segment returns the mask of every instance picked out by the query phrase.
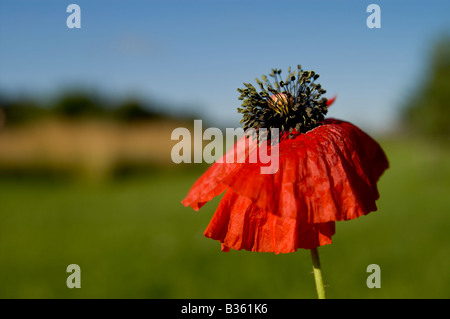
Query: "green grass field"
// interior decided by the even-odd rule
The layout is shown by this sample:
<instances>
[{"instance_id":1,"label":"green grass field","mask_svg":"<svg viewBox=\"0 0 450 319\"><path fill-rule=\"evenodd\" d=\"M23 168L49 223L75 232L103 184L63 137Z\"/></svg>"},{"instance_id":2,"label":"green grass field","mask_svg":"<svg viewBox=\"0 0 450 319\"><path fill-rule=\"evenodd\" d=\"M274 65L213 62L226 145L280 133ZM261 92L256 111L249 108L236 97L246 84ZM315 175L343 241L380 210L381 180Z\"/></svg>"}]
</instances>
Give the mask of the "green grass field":
<instances>
[{"instance_id":1,"label":"green grass field","mask_svg":"<svg viewBox=\"0 0 450 319\"><path fill-rule=\"evenodd\" d=\"M316 298L309 251L303 250L290 254L279 255L264 253L236 252L222 253L218 242L208 239L202 235L218 203L218 198L197 212L183 206L179 203L202 170L194 169L190 170L182 169L161 171L101 184L89 184L53 180L0 178L0 298ZM447 145L432 145L419 141L392 141L382 143L392 165L381 179L378 211L353 221L337 223L333 244L319 248L328 298L450 298L450 152ZM69 289L66 285L66 267L73 263L81 266L81 289ZM381 268L381 288L368 289L366 285L368 264L378 264Z\"/></svg>"}]
</instances>

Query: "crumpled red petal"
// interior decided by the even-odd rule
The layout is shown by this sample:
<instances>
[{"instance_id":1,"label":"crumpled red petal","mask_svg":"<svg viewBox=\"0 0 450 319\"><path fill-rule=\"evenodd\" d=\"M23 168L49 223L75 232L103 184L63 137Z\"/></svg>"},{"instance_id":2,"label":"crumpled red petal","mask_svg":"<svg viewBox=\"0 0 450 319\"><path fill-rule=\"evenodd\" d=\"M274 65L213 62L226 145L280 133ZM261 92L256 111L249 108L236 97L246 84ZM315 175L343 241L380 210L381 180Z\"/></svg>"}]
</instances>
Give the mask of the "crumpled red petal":
<instances>
[{"instance_id":1,"label":"crumpled red petal","mask_svg":"<svg viewBox=\"0 0 450 319\"><path fill-rule=\"evenodd\" d=\"M222 250L227 250L230 248L237 250L245 249L250 251L284 253L293 252L300 248L308 249L331 243L331 237L335 232L335 222L319 223L309 223L306 219L306 215L300 215L300 219L295 219L283 218L269 212L264 211L252 203L251 199L238 195L229 188L224 195L211 221L204 234L208 237L213 239L218 240L222 243Z\"/></svg>"},{"instance_id":2,"label":"crumpled red petal","mask_svg":"<svg viewBox=\"0 0 450 319\"><path fill-rule=\"evenodd\" d=\"M260 168L269 164L257 163L214 163L193 186L182 203L197 210L208 201L227 190L205 234L207 236L222 242L225 248L244 249L255 251L291 252L298 248L314 248L331 242L331 236L334 232L334 221L354 219L377 209L375 202L378 198L377 181L389 164L383 150L372 138L350 123L329 118L321 125L306 133L297 135L294 139L285 139L277 145L279 153L279 170L274 174L261 174ZM254 145L245 146L243 139L234 145L234 150L240 149L248 152Z\"/></svg>"}]
</instances>

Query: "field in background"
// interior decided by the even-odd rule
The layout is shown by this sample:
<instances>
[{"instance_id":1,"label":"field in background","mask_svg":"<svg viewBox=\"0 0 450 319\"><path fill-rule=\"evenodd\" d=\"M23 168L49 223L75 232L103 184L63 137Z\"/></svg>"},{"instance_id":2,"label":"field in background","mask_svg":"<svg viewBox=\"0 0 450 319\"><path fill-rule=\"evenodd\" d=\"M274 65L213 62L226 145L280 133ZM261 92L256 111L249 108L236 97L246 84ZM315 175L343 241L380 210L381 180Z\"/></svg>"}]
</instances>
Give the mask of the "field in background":
<instances>
[{"instance_id":1,"label":"field in background","mask_svg":"<svg viewBox=\"0 0 450 319\"><path fill-rule=\"evenodd\" d=\"M91 119L73 121L50 117L27 125L3 128L0 132L0 175L37 175L43 177L60 177L90 181L99 181L111 178L129 171L140 171L157 167L171 166L171 148L178 141L171 141L171 133L178 126L186 127L189 123L173 120L150 120L135 122L131 124L105 120Z\"/></svg>"},{"instance_id":2,"label":"field in background","mask_svg":"<svg viewBox=\"0 0 450 319\"><path fill-rule=\"evenodd\" d=\"M202 236L218 202L216 198L197 213L179 203L205 166L189 168L161 168L148 173L108 182L90 184L74 181L5 177L0 177L0 208L2 219L0 226L0 298L316 298L309 252L304 250L292 254L278 255L263 253L238 252L222 253L218 243ZM337 223L333 244L319 248L328 298L450 298L450 242L448 238L450 219L450 151L442 146L416 140L382 141L392 166L380 180L379 211L353 221ZM81 266L81 289L66 288L66 266L73 263ZM381 266L381 289L366 288L366 266L374 263Z\"/></svg>"}]
</instances>

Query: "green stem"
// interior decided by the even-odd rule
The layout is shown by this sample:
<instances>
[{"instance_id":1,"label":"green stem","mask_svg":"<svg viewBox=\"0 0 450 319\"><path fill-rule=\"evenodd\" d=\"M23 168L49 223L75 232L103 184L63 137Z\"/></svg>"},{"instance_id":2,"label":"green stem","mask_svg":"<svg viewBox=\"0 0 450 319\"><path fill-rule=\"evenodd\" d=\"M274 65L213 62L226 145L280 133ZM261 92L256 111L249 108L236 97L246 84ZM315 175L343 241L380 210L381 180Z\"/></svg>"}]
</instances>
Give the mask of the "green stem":
<instances>
[{"instance_id":1,"label":"green stem","mask_svg":"<svg viewBox=\"0 0 450 319\"><path fill-rule=\"evenodd\" d=\"M312 250L311 248L311 254L313 265L313 269L315 280L318 297L318 299L325 299L325 291L323 283L321 269L319 256L317 248L313 248Z\"/></svg>"}]
</instances>

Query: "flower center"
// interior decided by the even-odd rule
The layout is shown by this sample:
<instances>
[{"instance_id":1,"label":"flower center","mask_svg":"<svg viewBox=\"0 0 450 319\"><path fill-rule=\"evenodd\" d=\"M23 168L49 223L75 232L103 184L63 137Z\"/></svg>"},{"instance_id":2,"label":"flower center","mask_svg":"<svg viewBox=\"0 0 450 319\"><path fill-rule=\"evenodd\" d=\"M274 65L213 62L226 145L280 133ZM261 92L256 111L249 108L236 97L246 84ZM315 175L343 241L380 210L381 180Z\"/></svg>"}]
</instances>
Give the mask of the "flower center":
<instances>
[{"instance_id":1,"label":"flower center","mask_svg":"<svg viewBox=\"0 0 450 319\"><path fill-rule=\"evenodd\" d=\"M293 132L304 133L318 126L327 112L327 99L320 96L327 92L318 84L314 83L320 76L313 71L304 71L299 65L297 72L291 72L291 68L287 69L289 73L285 81L281 80L281 70L277 69L273 69L269 75L274 81L269 81L268 77L263 74L262 81L255 79L261 90L259 93L252 84L244 83L246 88L237 90L241 93L239 98L242 102L242 108L238 108L238 112L243 114L242 122L245 130L251 128L258 130L265 127L268 130L272 128L278 128L281 134L288 131L290 137L293 137Z\"/></svg>"}]
</instances>

